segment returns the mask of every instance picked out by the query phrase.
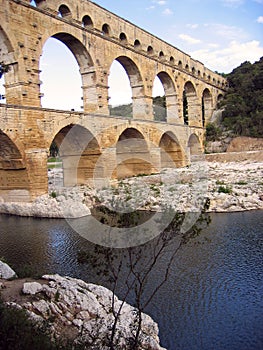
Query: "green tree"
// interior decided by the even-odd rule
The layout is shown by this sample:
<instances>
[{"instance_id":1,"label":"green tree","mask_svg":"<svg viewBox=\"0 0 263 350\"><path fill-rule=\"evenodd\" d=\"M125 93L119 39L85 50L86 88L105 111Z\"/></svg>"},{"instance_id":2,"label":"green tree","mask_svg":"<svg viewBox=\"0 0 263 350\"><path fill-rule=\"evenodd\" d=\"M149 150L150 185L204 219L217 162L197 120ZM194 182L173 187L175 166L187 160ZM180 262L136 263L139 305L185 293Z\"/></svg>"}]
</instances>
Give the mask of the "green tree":
<instances>
[{"instance_id":1,"label":"green tree","mask_svg":"<svg viewBox=\"0 0 263 350\"><path fill-rule=\"evenodd\" d=\"M164 222L170 222L159 236L144 244L132 247L124 248L110 248L96 245L93 250L88 251L81 251L79 254L79 262L87 264L105 281L111 286L112 294L111 302L114 321L109 330L108 339L105 339L105 343L110 350L115 350L120 349L118 342L117 325L125 302L133 300L132 303L137 309L132 330L133 338L127 339L126 350L131 350L142 349L140 336L142 323L142 314L158 292L166 282L170 273L171 267L180 249L192 239L199 235L204 225L210 224L210 217L205 212L209 205L208 200L204 205L204 210L197 219L196 224L191 227L187 232L182 232L181 228L186 214L182 213L176 212L169 208L157 217L156 226ZM136 230L141 218L137 212L120 214L109 210L109 209L102 207L99 215L101 222L108 224L110 230L115 224L119 227L134 227L135 236L137 235ZM161 260L163 271L161 277L157 279L155 278L156 268ZM120 298L124 302L115 304L115 296L121 292Z\"/></svg>"},{"instance_id":2,"label":"green tree","mask_svg":"<svg viewBox=\"0 0 263 350\"><path fill-rule=\"evenodd\" d=\"M263 56L261 59L253 64L246 61L232 71L227 77L229 88L223 100L221 101L219 106L224 108L222 116L222 123L225 128L234 132L236 135L240 135L256 137L263 137L263 77Z\"/></svg>"}]
</instances>

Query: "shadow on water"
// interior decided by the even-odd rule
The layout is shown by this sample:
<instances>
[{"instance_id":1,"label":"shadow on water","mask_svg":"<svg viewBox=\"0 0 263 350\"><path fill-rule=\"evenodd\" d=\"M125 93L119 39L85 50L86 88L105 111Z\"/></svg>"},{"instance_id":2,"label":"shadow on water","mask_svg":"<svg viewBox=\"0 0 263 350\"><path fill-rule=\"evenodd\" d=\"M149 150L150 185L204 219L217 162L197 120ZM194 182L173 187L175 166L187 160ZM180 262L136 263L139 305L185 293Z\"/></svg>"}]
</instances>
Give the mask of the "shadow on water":
<instances>
[{"instance_id":1,"label":"shadow on water","mask_svg":"<svg viewBox=\"0 0 263 350\"><path fill-rule=\"evenodd\" d=\"M167 282L162 286L145 311L150 314L159 325L161 344L169 350L261 350L263 346L263 335L262 331L263 321L263 265L262 252L263 244L262 211L221 214L211 214L212 221L208 228L203 230L200 235L182 247L173 260ZM56 273L84 279L86 281L109 286L108 280L96 272L90 263L81 261L81 254L92 254L96 246L76 233L65 220L28 218L0 215L0 257L4 257L17 271L22 270L27 266L33 267L38 274L47 273ZM151 294L153 284L162 279L167 262L179 243L175 242L176 247L171 246L168 253L159 260L149 278L148 290ZM143 251L145 258L152 251L145 244ZM120 287L117 294L121 297L122 291ZM132 294L129 301L133 303Z\"/></svg>"}]
</instances>

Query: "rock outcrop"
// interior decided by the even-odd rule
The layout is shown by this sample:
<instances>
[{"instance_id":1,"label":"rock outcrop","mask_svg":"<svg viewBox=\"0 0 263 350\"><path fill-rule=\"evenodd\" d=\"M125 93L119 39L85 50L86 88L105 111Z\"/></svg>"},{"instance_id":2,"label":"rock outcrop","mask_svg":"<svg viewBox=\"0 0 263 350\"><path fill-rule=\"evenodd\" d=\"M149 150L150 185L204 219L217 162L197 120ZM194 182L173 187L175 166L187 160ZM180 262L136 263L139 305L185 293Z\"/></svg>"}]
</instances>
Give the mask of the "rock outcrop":
<instances>
[{"instance_id":1,"label":"rock outcrop","mask_svg":"<svg viewBox=\"0 0 263 350\"><path fill-rule=\"evenodd\" d=\"M209 198L211 203L209 211L217 212L240 211L256 209L263 209L263 161L224 162L208 162L203 160L194 162L189 167L173 169L164 169L160 174L145 176L139 176L120 181L104 188L92 189L84 185L71 188L64 188L60 185L51 184L50 194L39 197L32 203L0 203L0 213L5 213L26 216L34 216L54 218L75 218L91 214L90 209L99 203L111 209L123 212L130 212L138 209L160 211L168 207L181 212L195 212L200 210L206 198Z\"/></svg>"},{"instance_id":2,"label":"rock outcrop","mask_svg":"<svg viewBox=\"0 0 263 350\"><path fill-rule=\"evenodd\" d=\"M16 278L17 276L14 270L7 264L1 261L0 262L0 280L1 278L3 279L7 279Z\"/></svg>"},{"instance_id":3,"label":"rock outcrop","mask_svg":"<svg viewBox=\"0 0 263 350\"><path fill-rule=\"evenodd\" d=\"M109 290L102 286L91 284L75 278L65 277L56 274L54 275L44 275L40 280L36 281L24 282L22 286L22 295L20 291L20 299L16 297L12 297L11 289L12 289L11 281L7 282L3 281L1 286L3 295L6 288L4 300L14 307L25 309L30 319L38 326L45 324L45 328L53 339L65 340L72 340L73 347L81 344L86 344L89 348L105 350L109 348L107 344L112 332L112 327L115 321L114 312L119 313L117 320L114 341L116 345L116 349L129 349L128 344L134 336L138 322L138 310L125 302L121 301ZM158 330L158 325L147 315L143 313L141 328L139 339L140 345L140 349L151 350L159 350L164 349L159 345ZM16 283L20 282L16 279Z\"/></svg>"}]
</instances>

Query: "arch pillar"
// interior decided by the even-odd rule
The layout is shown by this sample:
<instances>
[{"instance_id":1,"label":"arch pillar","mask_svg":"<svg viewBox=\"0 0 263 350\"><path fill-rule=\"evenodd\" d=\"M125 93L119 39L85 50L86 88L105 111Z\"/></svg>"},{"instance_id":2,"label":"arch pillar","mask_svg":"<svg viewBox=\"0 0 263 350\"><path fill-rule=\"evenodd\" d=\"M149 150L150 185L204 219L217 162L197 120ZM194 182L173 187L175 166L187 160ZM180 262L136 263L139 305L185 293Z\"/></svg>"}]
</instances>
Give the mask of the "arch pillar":
<instances>
[{"instance_id":1,"label":"arch pillar","mask_svg":"<svg viewBox=\"0 0 263 350\"><path fill-rule=\"evenodd\" d=\"M96 89L97 87L97 94L98 98L97 101L98 101L96 113L102 114L105 115L109 115L109 111L108 100L109 100L108 95L108 85L102 84L97 84Z\"/></svg>"},{"instance_id":2,"label":"arch pillar","mask_svg":"<svg viewBox=\"0 0 263 350\"><path fill-rule=\"evenodd\" d=\"M188 114L189 126L195 126L199 127L202 126L202 115L201 117L202 108L201 104L198 99L195 92L194 92L189 93L188 91L187 95L188 109Z\"/></svg>"},{"instance_id":3,"label":"arch pillar","mask_svg":"<svg viewBox=\"0 0 263 350\"><path fill-rule=\"evenodd\" d=\"M179 104L177 98L177 94L170 94L165 96L166 98L166 102L167 118L167 122L170 123L177 123L180 121L179 116L178 110L179 108Z\"/></svg>"},{"instance_id":4,"label":"arch pillar","mask_svg":"<svg viewBox=\"0 0 263 350\"><path fill-rule=\"evenodd\" d=\"M112 179L116 179L117 177L117 166L116 151L116 147L114 146L115 147L110 147L102 148L102 151L99 160L96 165L94 172L94 175L93 182L96 188L100 188L109 186Z\"/></svg>"},{"instance_id":5,"label":"arch pillar","mask_svg":"<svg viewBox=\"0 0 263 350\"><path fill-rule=\"evenodd\" d=\"M152 164L152 168L154 172L160 172L161 170L161 149L158 147L153 147L153 146L149 148L150 158L150 163Z\"/></svg>"},{"instance_id":6,"label":"arch pillar","mask_svg":"<svg viewBox=\"0 0 263 350\"><path fill-rule=\"evenodd\" d=\"M203 96L203 100L204 116L204 121L203 126L205 127L207 123L211 118L214 110L212 100L212 96Z\"/></svg>"},{"instance_id":7,"label":"arch pillar","mask_svg":"<svg viewBox=\"0 0 263 350\"><path fill-rule=\"evenodd\" d=\"M98 99L95 79L96 81L96 73L94 69L95 68L86 67L88 68L84 68L80 69L80 73L82 78L83 101L83 108L84 112L91 113L96 111L98 107Z\"/></svg>"},{"instance_id":8,"label":"arch pillar","mask_svg":"<svg viewBox=\"0 0 263 350\"><path fill-rule=\"evenodd\" d=\"M9 65L10 69L5 75L5 88L6 102L9 104L24 105L37 107L41 107L41 98L40 89L39 70L38 61L34 57L30 57L24 56L24 62L14 62ZM24 69L21 68L24 66Z\"/></svg>"},{"instance_id":9,"label":"arch pillar","mask_svg":"<svg viewBox=\"0 0 263 350\"><path fill-rule=\"evenodd\" d=\"M134 96L133 99L133 119L140 119L153 120L153 108L152 97L148 96Z\"/></svg>"},{"instance_id":10,"label":"arch pillar","mask_svg":"<svg viewBox=\"0 0 263 350\"><path fill-rule=\"evenodd\" d=\"M29 183L29 188L31 199L33 199L38 196L48 193L48 182L47 167L47 163L48 149L35 149L31 149L25 150L25 160L27 171Z\"/></svg>"}]
</instances>

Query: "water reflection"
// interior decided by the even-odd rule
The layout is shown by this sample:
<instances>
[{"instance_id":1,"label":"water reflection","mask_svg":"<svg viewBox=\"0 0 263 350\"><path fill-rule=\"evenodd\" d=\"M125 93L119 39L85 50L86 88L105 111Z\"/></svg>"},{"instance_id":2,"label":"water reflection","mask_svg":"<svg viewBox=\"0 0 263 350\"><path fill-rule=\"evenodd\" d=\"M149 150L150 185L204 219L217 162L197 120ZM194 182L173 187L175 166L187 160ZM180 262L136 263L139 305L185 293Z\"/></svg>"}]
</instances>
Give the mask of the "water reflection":
<instances>
[{"instance_id":1,"label":"water reflection","mask_svg":"<svg viewBox=\"0 0 263 350\"><path fill-rule=\"evenodd\" d=\"M262 212L250 212L212 215L212 222L208 229L204 230L201 235L181 250L173 263L167 283L162 288L146 310L159 324L162 345L168 349L193 350L259 350L263 348L263 335L262 331L263 321L263 266L262 251L263 245ZM88 251L93 249L92 243L86 241L72 230L64 220L24 218L0 215L0 257L4 256L16 269L26 264L33 264L42 272L55 272L80 278L96 283L104 283L92 270L91 266L78 263L77 257L79 251L84 250ZM159 262L154 272L154 280L162 279L165 260Z\"/></svg>"}]
</instances>

